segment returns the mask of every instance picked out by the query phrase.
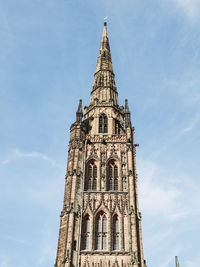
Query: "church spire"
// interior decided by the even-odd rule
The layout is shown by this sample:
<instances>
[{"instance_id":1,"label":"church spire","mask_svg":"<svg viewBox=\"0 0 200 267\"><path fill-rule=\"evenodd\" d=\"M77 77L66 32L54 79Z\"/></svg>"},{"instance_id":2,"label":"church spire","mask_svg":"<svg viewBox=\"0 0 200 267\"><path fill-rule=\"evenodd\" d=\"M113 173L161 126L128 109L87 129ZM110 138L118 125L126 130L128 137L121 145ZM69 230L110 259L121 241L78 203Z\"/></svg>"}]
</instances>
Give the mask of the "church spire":
<instances>
[{"instance_id":1,"label":"church spire","mask_svg":"<svg viewBox=\"0 0 200 267\"><path fill-rule=\"evenodd\" d=\"M112 64L110 48L108 36L107 29L107 22L104 22L104 25L102 37L100 47L99 53L97 61L96 70L96 74L99 71L108 70L112 72L113 74L113 68Z\"/></svg>"},{"instance_id":2,"label":"church spire","mask_svg":"<svg viewBox=\"0 0 200 267\"><path fill-rule=\"evenodd\" d=\"M118 105L118 100L117 91L115 83L113 68L109 42L107 30L107 23L108 22L104 21L104 25L102 37L98 56L96 68L96 71L94 75L94 81L92 89L91 97L91 101L90 104L92 104L99 103L97 104L109 103L112 105Z\"/></svg>"}]
</instances>

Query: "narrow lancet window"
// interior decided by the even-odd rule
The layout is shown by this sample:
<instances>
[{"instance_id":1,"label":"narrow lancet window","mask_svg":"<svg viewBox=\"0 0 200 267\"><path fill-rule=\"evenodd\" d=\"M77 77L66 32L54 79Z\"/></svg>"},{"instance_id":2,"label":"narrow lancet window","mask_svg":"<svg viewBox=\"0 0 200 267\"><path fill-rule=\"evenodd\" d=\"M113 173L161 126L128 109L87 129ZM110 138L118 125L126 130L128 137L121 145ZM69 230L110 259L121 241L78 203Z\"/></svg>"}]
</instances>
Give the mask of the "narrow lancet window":
<instances>
[{"instance_id":1,"label":"narrow lancet window","mask_svg":"<svg viewBox=\"0 0 200 267\"><path fill-rule=\"evenodd\" d=\"M96 166L94 161L93 160L87 165L86 170L85 187L86 192L88 190L96 190L97 188L97 166Z\"/></svg>"},{"instance_id":2,"label":"narrow lancet window","mask_svg":"<svg viewBox=\"0 0 200 267\"><path fill-rule=\"evenodd\" d=\"M120 134L120 122L117 120L115 120L115 134Z\"/></svg>"},{"instance_id":3,"label":"narrow lancet window","mask_svg":"<svg viewBox=\"0 0 200 267\"><path fill-rule=\"evenodd\" d=\"M108 120L106 115L102 114L101 116L100 114L99 121L99 133L107 133L108 131Z\"/></svg>"},{"instance_id":4,"label":"narrow lancet window","mask_svg":"<svg viewBox=\"0 0 200 267\"><path fill-rule=\"evenodd\" d=\"M107 190L110 191L118 191L118 168L116 164L115 165L115 161L111 161L109 165L108 165L107 182Z\"/></svg>"},{"instance_id":5,"label":"narrow lancet window","mask_svg":"<svg viewBox=\"0 0 200 267\"><path fill-rule=\"evenodd\" d=\"M114 215L113 224L113 250L119 250L119 222L117 214L115 217Z\"/></svg>"},{"instance_id":6,"label":"narrow lancet window","mask_svg":"<svg viewBox=\"0 0 200 267\"><path fill-rule=\"evenodd\" d=\"M87 215L83 218L82 233L82 249L85 250L89 249L89 244L90 228L90 220L88 215Z\"/></svg>"},{"instance_id":7,"label":"narrow lancet window","mask_svg":"<svg viewBox=\"0 0 200 267\"><path fill-rule=\"evenodd\" d=\"M96 220L96 249L99 250L106 250L107 248L107 219L104 213L102 212L98 214Z\"/></svg>"}]
</instances>

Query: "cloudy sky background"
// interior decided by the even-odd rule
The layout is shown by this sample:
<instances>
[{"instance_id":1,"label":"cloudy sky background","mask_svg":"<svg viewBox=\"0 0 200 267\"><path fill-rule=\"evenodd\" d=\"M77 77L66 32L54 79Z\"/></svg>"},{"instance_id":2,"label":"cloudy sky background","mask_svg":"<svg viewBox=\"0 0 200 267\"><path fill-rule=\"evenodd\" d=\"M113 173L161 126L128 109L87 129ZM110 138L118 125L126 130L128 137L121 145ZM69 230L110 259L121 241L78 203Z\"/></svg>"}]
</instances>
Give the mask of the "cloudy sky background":
<instances>
[{"instance_id":1,"label":"cloudy sky background","mask_svg":"<svg viewBox=\"0 0 200 267\"><path fill-rule=\"evenodd\" d=\"M137 149L137 170L139 178L139 189L140 207L143 217L142 227L143 231L144 255L149 267L166 267L175 266L174 256L178 254L181 267L199 267L200 257L200 200L199 187L200 159L199 155L200 143L200 0L69 0L0 0L0 159L0 267L52 267L55 261L59 226L59 216L62 207L69 129L74 120L79 98L83 98L83 104L88 106L103 26L103 18L108 15L108 29L114 68L119 95L120 104L124 104L124 99L128 98L136 133L135 138L140 145Z\"/></svg>"}]
</instances>

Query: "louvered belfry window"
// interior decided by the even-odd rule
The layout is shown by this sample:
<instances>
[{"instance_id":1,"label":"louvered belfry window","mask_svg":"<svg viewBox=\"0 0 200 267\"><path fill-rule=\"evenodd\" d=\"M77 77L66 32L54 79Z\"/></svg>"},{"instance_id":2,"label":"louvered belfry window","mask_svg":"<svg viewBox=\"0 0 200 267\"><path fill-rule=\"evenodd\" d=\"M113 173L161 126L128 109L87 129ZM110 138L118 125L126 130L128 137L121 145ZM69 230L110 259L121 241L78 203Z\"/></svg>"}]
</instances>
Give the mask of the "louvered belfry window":
<instances>
[{"instance_id":1,"label":"louvered belfry window","mask_svg":"<svg viewBox=\"0 0 200 267\"><path fill-rule=\"evenodd\" d=\"M103 114L99 116L99 133L107 133L108 131L108 120L106 115Z\"/></svg>"},{"instance_id":2,"label":"louvered belfry window","mask_svg":"<svg viewBox=\"0 0 200 267\"><path fill-rule=\"evenodd\" d=\"M88 190L96 190L97 188L97 167L93 159L87 166L86 169L86 175L85 184L85 188L86 192Z\"/></svg>"},{"instance_id":3,"label":"louvered belfry window","mask_svg":"<svg viewBox=\"0 0 200 267\"><path fill-rule=\"evenodd\" d=\"M107 170L108 170L107 179L107 190L110 191L118 191L118 168L116 164L115 165L115 161L113 161L109 163Z\"/></svg>"}]
</instances>

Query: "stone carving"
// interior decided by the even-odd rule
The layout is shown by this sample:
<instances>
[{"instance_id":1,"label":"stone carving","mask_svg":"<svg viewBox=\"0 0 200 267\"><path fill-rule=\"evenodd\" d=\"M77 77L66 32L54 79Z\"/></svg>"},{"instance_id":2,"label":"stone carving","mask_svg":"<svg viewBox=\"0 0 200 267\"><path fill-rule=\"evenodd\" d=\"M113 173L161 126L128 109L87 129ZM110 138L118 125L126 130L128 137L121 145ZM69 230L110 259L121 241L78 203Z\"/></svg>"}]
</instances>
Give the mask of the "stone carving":
<instances>
[{"instance_id":1,"label":"stone carving","mask_svg":"<svg viewBox=\"0 0 200 267\"><path fill-rule=\"evenodd\" d=\"M126 155L123 151L121 154L121 158L122 164L124 164L125 166L126 162Z\"/></svg>"},{"instance_id":2,"label":"stone carving","mask_svg":"<svg viewBox=\"0 0 200 267\"><path fill-rule=\"evenodd\" d=\"M99 210L103 208L104 209L110 213L117 211L122 214L128 214L128 204L127 193L122 193L118 194L110 193L109 195L105 193L91 193L87 194L88 193L84 194L83 209L83 213L87 212L88 211L94 214Z\"/></svg>"},{"instance_id":3,"label":"stone carving","mask_svg":"<svg viewBox=\"0 0 200 267\"><path fill-rule=\"evenodd\" d=\"M126 175L126 169L125 165L122 165L122 177L125 177Z\"/></svg>"},{"instance_id":4,"label":"stone carving","mask_svg":"<svg viewBox=\"0 0 200 267\"><path fill-rule=\"evenodd\" d=\"M91 145L90 156L91 156L95 155L96 157L97 153L97 150L94 144Z\"/></svg>"}]
</instances>

